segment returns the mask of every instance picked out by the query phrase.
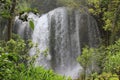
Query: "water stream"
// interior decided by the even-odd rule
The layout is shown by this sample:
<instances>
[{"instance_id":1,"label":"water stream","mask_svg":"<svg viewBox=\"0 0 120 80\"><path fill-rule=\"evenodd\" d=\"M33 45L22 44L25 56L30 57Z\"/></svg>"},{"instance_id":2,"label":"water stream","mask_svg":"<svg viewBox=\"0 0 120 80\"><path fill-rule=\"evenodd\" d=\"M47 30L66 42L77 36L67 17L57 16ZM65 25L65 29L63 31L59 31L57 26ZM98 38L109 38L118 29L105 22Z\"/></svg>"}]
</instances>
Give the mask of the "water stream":
<instances>
[{"instance_id":1,"label":"water stream","mask_svg":"<svg viewBox=\"0 0 120 80\"><path fill-rule=\"evenodd\" d=\"M16 33L20 34L23 37L31 36L33 42L38 44L38 47L40 51L39 56L36 60L35 62L35 66L39 66L41 65L48 69L52 69L56 72L63 75L68 76L72 76L70 77L74 78L78 77L81 71L82 71L82 67L80 65L76 60L76 59L81 53L81 49L86 45L90 46L91 47L96 47L99 43L99 39L100 37L98 28L95 19L86 12L73 11L69 11L68 9L64 7L60 7L60 8L55 9L45 14L44 14L40 17L31 13L29 14L28 18L32 18L34 22L35 26L35 28L33 32L28 32L30 31L32 31L27 28L27 34L25 34L26 32L26 28L24 27L28 27L28 22L18 21L18 19L16 19L16 27L18 27ZM30 50L30 54L31 56L36 54L35 48L33 48ZM45 54L44 52L47 48L47 52Z\"/></svg>"}]
</instances>

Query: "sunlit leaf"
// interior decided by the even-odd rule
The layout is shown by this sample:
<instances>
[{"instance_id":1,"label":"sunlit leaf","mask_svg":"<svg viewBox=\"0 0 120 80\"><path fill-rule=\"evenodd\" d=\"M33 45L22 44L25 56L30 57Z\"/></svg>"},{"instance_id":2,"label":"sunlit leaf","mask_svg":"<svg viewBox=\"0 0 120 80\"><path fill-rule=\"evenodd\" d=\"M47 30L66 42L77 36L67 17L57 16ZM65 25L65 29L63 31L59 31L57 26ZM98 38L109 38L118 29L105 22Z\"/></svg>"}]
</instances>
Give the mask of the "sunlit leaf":
<instances>
[{"instance_id":1,"label":"sunlit leaf","mask_svg":"<svg viewBox=\"0 0 120 80\"><path fill-rule=\"evenodd\" d=\"M29 24L31 29L34 30L34 22L31 20L30 19Z\"/></svg>"}]
</instances>

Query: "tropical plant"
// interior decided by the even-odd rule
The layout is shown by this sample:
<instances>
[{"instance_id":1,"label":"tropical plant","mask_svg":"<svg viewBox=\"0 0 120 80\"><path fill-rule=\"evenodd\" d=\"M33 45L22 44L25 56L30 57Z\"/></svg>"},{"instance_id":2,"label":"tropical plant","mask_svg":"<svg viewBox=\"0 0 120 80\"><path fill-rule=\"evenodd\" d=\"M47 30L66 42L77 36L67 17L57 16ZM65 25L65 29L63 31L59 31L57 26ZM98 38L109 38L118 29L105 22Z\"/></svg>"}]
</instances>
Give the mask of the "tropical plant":
<instances>
[{"instance_id":1,"label":"tropical plant","mask_svg":"<svg viewBox=\"0 0 120 80\"><path fill-rule=\"evenodd\" d=\"M29 44L26 45L25 41L19 38L20 37L15 38L17 37L14 38L7 42L3 41L0 42L0 80L66 80L67 78L63 76L59 75L55 73L51 70L46 70L42 67L36 67L34 66L34 62L36 58L35 56L31 56L30 58L29 53L29 48L30 50L33 46L33 43L30 41L26 42ZM68 80L70 80L69 78Z\"/></svg>"},{"instance_id":2,"label":"tropical plant","mask_svg":"<svg viewBox=\"0 0 120 80\"><path fill-rule=\"evenodd\" d=\"M109 53L107 57L107 59L105 63L105 68L104 66L105 71L109 72L114 73L117 75L118 75L119 80L120 80L120 40L116 41L117 42L113 45L110 45L108 48L108 53Z\"/></svg>"},{"instance_id":3,"label":"tropical plant","mask_svg":"<svg viewBox=\"0 0 120 80\"><path fill-rule=\"evenodd\" d=\"M83 48L82 54L79 56L78 56L77 60L83 68L83 80L86 80L87 69L92 65L93 61L92 58L93 60L92 56L94 52L94 51L91 47L90 49L88 48Z\"/></svg>"}]
</instances>

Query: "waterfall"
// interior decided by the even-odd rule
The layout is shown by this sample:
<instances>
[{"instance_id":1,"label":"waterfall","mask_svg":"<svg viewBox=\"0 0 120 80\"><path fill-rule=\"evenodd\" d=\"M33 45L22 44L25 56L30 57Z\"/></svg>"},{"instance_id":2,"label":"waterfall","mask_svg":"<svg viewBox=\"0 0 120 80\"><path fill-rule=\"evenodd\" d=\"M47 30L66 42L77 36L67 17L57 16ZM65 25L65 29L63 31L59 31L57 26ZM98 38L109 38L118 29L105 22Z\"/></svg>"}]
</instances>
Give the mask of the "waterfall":
<instances>
[{"instance_id":1,"label":"waterfall","mask_svg":"<svg viewBox=\"0 0 120 80\"><path fill-rule=\"evenodd\" d=\"M29 13L28 15L27 13L24 13L27 14L28 17L27 18L28 21L23 21L23 20L19 19L19 16L18 16L15 18L15 23L14 23L13 32L20 35L21 38L23 38L25 40L31 39L31 35L32 35L33 31L30 29L29 20L32 20L33 21L35 26L36 26L39 17L36 15L32 13ZM24 15L24 14L23 14ZM24 16L23 17L24 17Z\"/></svg>"},{"instance_id":2,"label":"waterfall","mask_svg":"<svg viewBox=\"0 0 120 80\"><path fill-rule=\"evenodd\" d=\"M45 14L44 14L40 17L33 14L29 14L28 19L29 17L33 19L35 26L35 28L32 34L33 35L29 34L28 36L30 35L32 36L32 40L33 42L38 44L38 47L40 51L39 56L36 60L35 62L35 66L39 66L41 65L48 69L52 69L57 73L67 76L71 76L73 79L79 76L79 74L82 70L82 68L78 62L77 63L76 59L81 53L81 49L86 45L90 46L91 47L95 47L98 45L100 36L99 34L99 30L98 29L97 24L94 18L87 13L83 12L75 11L68 11L70 10L64 7L60 7L60 8L55 9ZM29 26L27 21L26 23L24 22L19 21L16 23L21 22L20 25L19 25L21 29L20 29L15 33L22 34L21 36L24 36L25 31L25 29L24 25ZM34 52L36 52L35 48L33 48L30 50L30 54L31 56L37 54ZM45 54L44 52L47 50L47 51ZM22 32L23 30L24 32ZM21 28L22 27L24 28Z\"/></svg>"}]
</instances>

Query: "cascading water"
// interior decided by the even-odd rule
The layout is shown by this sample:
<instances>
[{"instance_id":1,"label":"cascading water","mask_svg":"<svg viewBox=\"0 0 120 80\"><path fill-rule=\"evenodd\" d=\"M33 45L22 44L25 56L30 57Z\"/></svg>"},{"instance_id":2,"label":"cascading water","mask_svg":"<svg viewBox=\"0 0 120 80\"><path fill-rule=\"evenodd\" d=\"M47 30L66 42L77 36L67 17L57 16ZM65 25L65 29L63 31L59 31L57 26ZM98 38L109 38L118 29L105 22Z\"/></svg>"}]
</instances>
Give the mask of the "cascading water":
<instances>
[{"instance_id":1,"label":"cascading water","mask_svg":"<svg viewBox=\"0 0 120 80\"><path fill-rule=\"evenodd\" d=\"M50 13L45 14L40 17L31 14L30 13L28 17L32 15L31 19L32 18L33 19L35 26L35 28L33 32L32 37L33 42L38 44L38 47L40 51L39 56L36 60L35 63L36 66L40 66L41 65L48 69L52 69L56 72L63 75L70 76L73 78L74 78L78 77L80 72L82 69L78 62L77 63L76 59L81 53L81 48L82 48L86 45L90 46L91 47L96 47L99 42L100 35L97 27L97 24L93 17L86 13L81 13L77 11L70 11L66 8L65 7L61 7L49 12ZM31 56L37 54L34 52L36 52L35 48L33 48L30 50L30 54ZM18 30L19 35L23 31L23 30L22 29ZM47 48L48 49L47 53L44 54L44 52ZM24 21L21 23L20 24L22 28ZM20 33L19 32L20 30Z\"/></svg>"},{"instance_id":2,"label":"cascading water","mask_svg":"<svg viewBox=\"0 0 120 80\"><path fill-rule=\"evenodd\" d=\"M21 36L21 38L25 39L25 40L31 39L31 35L32 35L33 31L30 29L30 27L29 27L29 20L32 20L34 22L34 25L36 26L39 17L37 15L35 15L36 14L30 13L28 15L25 13L23 17L27 15L28 16L27 18L28 21L23 21L21 19L20 20L18 16L15 18L15 23L14 23L15 24L13 28L13 32L20 35ZM26 14L26 15L25 14Z\"/></svg>"}]
</instances>

